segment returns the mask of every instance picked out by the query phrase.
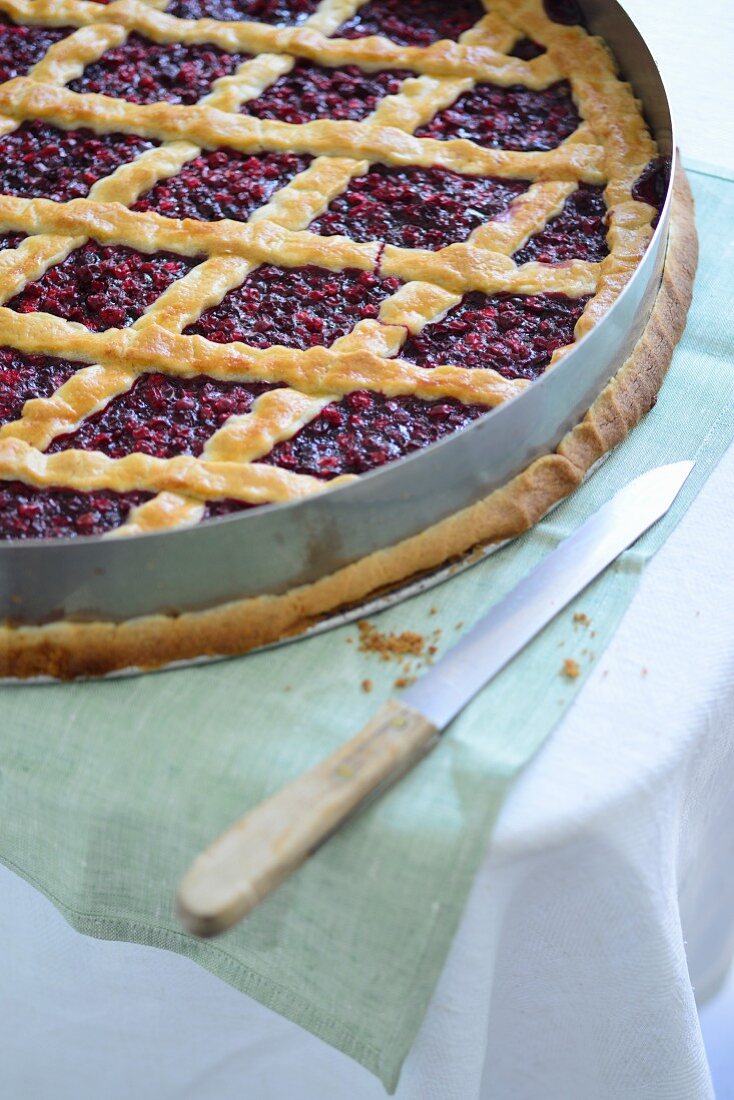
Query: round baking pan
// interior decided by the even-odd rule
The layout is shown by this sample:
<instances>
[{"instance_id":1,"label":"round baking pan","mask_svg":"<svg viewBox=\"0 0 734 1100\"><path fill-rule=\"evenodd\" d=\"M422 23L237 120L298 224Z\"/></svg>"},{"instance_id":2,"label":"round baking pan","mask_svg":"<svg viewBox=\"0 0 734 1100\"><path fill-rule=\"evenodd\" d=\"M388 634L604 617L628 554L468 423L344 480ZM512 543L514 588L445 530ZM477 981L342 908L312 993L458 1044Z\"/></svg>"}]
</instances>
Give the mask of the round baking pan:
<instances>
[{"instance_id":1,"label":"round baking pan","mask_svg":"<svg viewBox=\"0 0 734 1100\"><path fill-rule=\"evenodd\" d=\"M479 500L520 472L534 459L553 450L565 433L576 424L629 354L645 326L661 280L670 213L669 192L651 243L632 279L603 319L552 369L519 396L493 410L460 433L332 491L292 503L266 506L190 528L120 539L91 538L7 542L0 544L0 617L16 624L38 624L60 619L117 621L147 614L193 611L264 593L276 594L315 580L373 552L400 542ZM623 76L633 85L661 154L676 159L669 105L660 74L640 34L616 0L586 0L582 5L591 31L602 36L614 53Z\"/></svg>"}]
</instances>

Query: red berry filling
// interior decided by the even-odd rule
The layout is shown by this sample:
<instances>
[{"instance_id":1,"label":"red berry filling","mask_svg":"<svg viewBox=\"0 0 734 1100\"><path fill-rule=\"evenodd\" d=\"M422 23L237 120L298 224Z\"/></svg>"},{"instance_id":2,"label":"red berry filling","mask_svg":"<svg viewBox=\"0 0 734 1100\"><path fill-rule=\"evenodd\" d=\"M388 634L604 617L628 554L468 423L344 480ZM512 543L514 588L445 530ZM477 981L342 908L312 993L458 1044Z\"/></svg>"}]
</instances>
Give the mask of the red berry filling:
<instances>
[{"instance_id":1,"label":"red berry filling","mask_svg":"<svg viewBox=\"0 0 734 1100\"><path fill-rule=\"evenodd\" d=\"M444 0L411 0L410 4L402 0L368 0L353 17L346 21L335 33L335 37L356 38L371 35L381 35L401 45L424 47L442 39L456 39L480 20L487 13L481 0L457 0L449 6Z\"/></svg>"},{"instance_id":2,"label":"red berry filling","mask_svg":"<svg viewBox=\"0 0 734 1100\"><path fill-rule=\"evenodd\" d=\"M69 84L71 91L82 93L97 93L138 103L147 104L161 101L192 105L209 92L215 79L233 74L248 55L225 52L211 45L191 45L183 43L156 44L133 32L124 43L107 51L98 61L89 65L80 77Z\"/></svg>"},{"instance_id":3,"label":"red berry filling","mask_svg":"<svg viewBox=\"0 0 734 1100\"><path fill-rule=\"evenodd\" d=\"M143 492L116 493L109 491L86 493L56 487L43 489L36 488L17 481L0 481L0 540L69 537L100 535L121 525L132 508L151 498L151 494Z\"/></svg>"},{"instance_id":4,"label":"red berry filling","mask_svg":"<svg viewBox=\"0 0 734 1100\"><path fill-rule=\"evenodd\" d=\"M549 19L557 23L567 25L586 25L585 17L581 8L576 0L543 0L543 5L546 14Z\"/></svg>"},{"instance_id":5,"label":"red berry filling","mask_svg":"<svg viewBox=\"0 0 734 1100\"><path fill-rule=\"evenodd\" d=\"M0 235L0 251L16 248L26 237L27 235L21 232L8 232Z\"/></svg>"},{"instance_id":6,"label":"red berry filling","mask_svg":"<svg viewBox=\"0 0 734 1100\"><path fill-rule=\"evenodd\" d=\"M0 139L0 192L21 197L40 197L62 202L87 196L93 184L158 143L132 135L116 133L99 135L88 129L65 131L36 120L24 123L15 130Z\"/></svg>"},{"instance_id":7,"label":"red berry filling","mask_svg":"<svg viewBox=\"0 0 734 1100\"><path fill-rule=\"evenodd\" d=\"M518 264L536 260L545 263L559 263L576 258L594 262L602 261L608 254L606 238L606 209L603 186L583 184L568 197L561 213L550 220L542 231L530 239L524 247L515 253L514 258Z\"/></svg>"},{"instance_id":8,"label":"red berry filling","mask_svg":"<svg viewBox=\"0 0 734 1100\"><path fill-rule=\"evenodd\" d=\"M311 265L299 268L283 269L267 263L252 272L241 286L229 292L220 304L209 309L194 323L185 330L186 334L197 334L219 343L242 341L259 349L277 345L305 349L312 346L327 345L350 332L360 319L377 318L381 301L396 291L401 282L393 277L382 279L373 273L350 269L333 272Z\"/></svg>"},{"instance_id":9,"label":"red berry filling","mask_svg":"<svg viewBox=\"0 0 734 1100\"><path fill-rule=\"evenodd\" d=\"M482 146L520 151L540 151L554 149L577 129L580 119L571 96L569 82L561 81L539 92L521 86L503 87L489 83L478 84L416 132L418 136L445 140L459 138L468 139Z\"/></svg>"},{"instance_id":10,"label":"red berry filling","mask_svg":"<svg viewBox=\"0 0 734 1100\"><path fill-rule=\"evenodd\" d=\"M658 213L651 223L654 228L658 223L660 213L664 204L670 182L671 164L670 158L664 157L659 157L651 160L632 187L632 195L635 200L645 202L654 207Z\"/></svg>"},{"instance_id":11,"label":"red berry filling","mask_svg":"<svg viewBox=\"0 0 734 1100\"><path fill-rule=\"evenodd\" d=\"M53 28L15 24L0 12L0 83L27 74L30 68L38 62L46 53L50 46L65 37L73 31L73 27Z\"/></svg>"},{"instance_id":12,"label":"red berry filling","mask_svg":"<svg viewBox=\"0 0 734 1100\"><path fill-rule=\"evenodd\" d=\"M84 421L75 432L56 438L49 448L49 452L73 449L100 451L114 459L137 452L165 459L181 454L200 455L208 439L229 417L249 413L255 398L274 387L264 383L223 382L203 376L184 379L153 372L139 376L129 391L112 399L104 409Z\"/></svg>"},{"instance_id":13,"label":"red berry filling","mask_svg":"<svg viewBox=\"0 0 734 1100\"><path fill-rule=\"evenodd\" d=\"M414 74L404 70L392 70L368 73L355 66L328 69L304 60L297 62L291 72L281 77L259 97L243 104L241 112L262 119L272 119L298 125L317 119L327 118L337 120L362 120L373 111L384 96L397 93L403 80Z\"/></svg>"},{"instance_id":14,"label":"red berry filling","mask_svg":"<svg viewBox=\"0 0 734 1100\"><path fill-rule=\"evenodd\" d=\"M423 448L461 429L488 411L485 406L465 405L451 398L429 401L410 396L389 398L381 394L361 390L325 407L317 417L306 425L290 440L278 443L263 461L297 473L328 479L344 474L360 474Z\"/></svg>"},{"instance_id":15,"label":"red berry filling","mask_svg":"<svg viewBox=\"0 0 734 1100\"><path fill-rule=\"evenodd\" d=\"M346 191L334 199L326 212L312 223L310 230L323 235L346 235L357 241L380 240L390 244L411 248L439 249L451 243L465 240L475 228L505 210L513 199L527 188L527 182L465 176L439 168L393 167L375 164L367 174L353 179Z\"/></svg>"},{"instance_id":16,"label":"red berry filling","mask_svg":"<svg viewBox=\"0 0 734 1100\"><path fill-rule=\"evenodd\" d=\"M222 516L249 509L255 506L247 502L230 498L224 498L220 500L210 501L206 503L202 521Z\"/></svg>"},{"instance_id":17,"label":"red berry filling","mask_svg":"<svg viewBox=\"0 0 734 1100\"><path fill-rule=\"evenodd\" d=\"M8 347L1 347L0 352L0 425L20 418L25 401L35 398L46 398L56 391L82 364L43 355L29 355Z\"/></svg>"},{"instance_id":18,"label":"red berry filling","mask_svg":"<svg viewBox=\"0 0 734 1100\"><path fill-rule=\"evenodd\" d=\"M8 303L8 307L22 313L45 312L83 324L92 331L99 332L109 328L122 328L130 325L175 281L187 273L198 261L164 252L149 255L121 245L102 245L90 240L85 245L74 251L62 262L52 267L37 281L30 284Z\"/></svg>"},{"instance_id":19,"label":"red berry filling","mask_svg":"<svg viewBox=\"0 0 734 1100\"><path fill-rule=\"evenodd\" d=\"M530 61L543 54L546 53L546 48L528 37L523 37L516 42L509 55L524 61Z\"/></svg>"},{"instance_id":20,"label":"red berry filling","mask_svg":"<svg viewBox=\"0 0 734 1100\"><path fill-rule=\"evenodd\" d=\"M316 10L319 0L173 0L167 9L167 14L189 19L211 18L222 21L236 21L249 20L267 23L273 25L300 24Z\"/></svg>"},{"instance_id":21,"label":"red berry filling","mask_svg":"<svg viewBox=\"0 0 734 1100\"><path fill-rule=\"evenodd\" d=\"M308 166L311 158L288 153L268 153L252 155L218 149L204 153L186 164L178 175L158 182L152 189L135 203L132 209L146 211L151 210L171 218L193 218L204 221L228 218L245 221L253 211L267 202L271 195Z\"/></svg>"},{"instance_id":22,"label":"red berry filling","mask_svg":"<svg viewBox=\"0 0 734 1100\"><path fill-rule=\"evenodd\" d=\"M574 299L561 295L541 294L533 296L509 295L486 296L478 291L467 295L438 322L426 325L419 334L410 337L400 353L400 357L425 367L452 365L468 368L492 368L507 378L535 379L550 362L553 351L572 342L575 325L589 299L585 297Z\"/></svg>"}]
</instances>

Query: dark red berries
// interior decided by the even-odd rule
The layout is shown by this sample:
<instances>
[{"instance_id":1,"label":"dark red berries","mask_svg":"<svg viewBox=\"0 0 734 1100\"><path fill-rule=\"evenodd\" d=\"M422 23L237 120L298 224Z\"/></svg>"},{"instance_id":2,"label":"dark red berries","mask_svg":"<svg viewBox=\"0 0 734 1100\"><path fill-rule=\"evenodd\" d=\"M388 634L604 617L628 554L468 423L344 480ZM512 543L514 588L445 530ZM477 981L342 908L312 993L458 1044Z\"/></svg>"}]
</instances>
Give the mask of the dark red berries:
<instances>
[{"instance_id":1,"label":"dark red berries","mask_svg":"<svg viewBox=\"0 0 734 1100\"><path fill-rule=\"evenodd\" d=\"M134 451L161 458L171 458L178 454L200 455L206 442L230 417L249 413L256 397L274 387L261 383L244 383L220 381L203 376L180 378L155 372L141 375L128 392L113 398L103 410L85 420L76 431L56 439L48 448L49 452L72 449L100 451L112 458L121 458Z\"/></svg>"},{"instance_id":2,"label":"dark red berries","mask_svg":"<svg viewBox=\"0 0 734 1100\"><path fill-rule=\"evenodd\" d=\"M204 221L228 218L245 221L253 211L267 203L273 193L291 181L293 177L307 167L312 158L288 153L243 154L230 150L219 149L203 153L186 164L177 175L160 181L134 204L133 210L151 210L171 218L193 218Z\"/></svg>"},{"instance_id":3,"label":"dark red berries","mask_svg":"<svg viewBox=\"0 0 734 1100\"><path fill-rule=\"evenodd\" d=\"M87 66L81 76L69 83L70 90L81 93L96 93L144 104L160 101L181 104L192 104L211 91L213 82L220 77L232 75L248 55L229 53L210 45L191 45L184 43L154 43L133 32L125 42L106 51L99 60Z\"/></svg>"},{"instance_id":4,"label":"dark red berries","mask_svg":"<svg viewBox=\"0 0 734 1100\"><path fill-rule=\"evenodd\" d=\"M318 5L318 0L172 0L167 9L168 14L187 19L211 18L224 21L234 21L251 20L275 25L300 24L310 15L314 13Z\"/></svg>"},{"instance_id":5,"label":"dark red berries","mask_svg":"<svg viewBox=\"0 0 734 1100\"><path fill-rule=\"evenodd\" d=\"M523 37L516 42L509 54L509 56L526 61L532 60L546 52L546 48L528 37Z\"/></svg>"},{"instance_id":6,"label":"dark red berries","mask_svg":"<svg viewBox=\"0 0 734 1100\"><path fill-rule=\"evenodd\" d=\"M132 508L151 498L151 494L142 492L117 493L109 491L86 493L56 487L40 489L15 481L0 481L0 540L39 538L77 537L103 534L121 525Z\"/></svg>"},{"instance_id":7,"label":"dark red berries","mask_svg":"<svg viewBox=\"0 0 734 1100\"><path fill-rule=\"evenodd\" d=\"M346 190L332 201L327 211L310 225L311 231L326 235L345 235L357 241L377 240L409 248L438 249L455 242L464 241L475 228L505 210L513 199L527 188L527 182L468 176L437 168L393 167L375 164L367 174L353 179Z\"/></svg>"},{"instance_id":8,"label":"dark red berries","mask_svg":"<svg viewBox=\"0 0 734 1100\"><path fill-rule=\"evenodd\" d=\"M353 66L329 69L306 61L297 61L291 72L281 77L268 89L258 97L243 104L241 112L262 119L272 119L293 124L300 124L320 118L360 121L371 113L384 96L397 93L403 80L415 74L402 70L390 70L370 73Z\"/></svg>"},{"instance_id":9,"label":"dark red berries","mask_svg":"<svg viewBox=\"0 0 734 1100\"><path fill-rule=\"evenodd\" d=\"M48 397L58 389L83 364L49 356L25 354L10 347L0 347L0 425L18 419L21 415L25 402L31 399Z\"/></svg>"},{"instance_id":10,"label":"dark red berries","mask_svg":"<svg viewBox=\"0 0 734 1100\"><path fill-rule=\"evenodd\" d=\"M9 232L0 234L0 251L3 251L16 248L26 237L26 234L19 232Z\"/></svg>"},{"instance_id":11,"label":"dark red berries","mask_svg":"<svg viewBox=\"0 0 734 1100\"><path fill-rule=\"evenodd\" d=\"M306 425L290 440L279 443L263 461L297 473L328 479L344 474L363 473L429 445L463 428L488 411L484 406L463 404L452 399L428 401L411 396L388 397L361 389L325 407L317 417Z\"/></svg>"},{"instance_id":12,"label":"dark red berries","mask_svg":"<svg viewBox=\"0 0 734 1100\"><path fill-rule=\"evenodd\" d=\"M175 281L187 273L198 261L190 258L163 252L150 255L119 245L102 245L89 240L85 245L74 251L62 262L53 266L37 281L28 285L8 303L8 307L21 313L46 312L81 323L94 332L129 326Z\"/></svg>"},{"instance_id":13,"label":"dark red berries","mask_svg":"<svg viewBox=\"0 0 734 1100\"><path fill-rule=\"evenodd\" d=\"M541 151L555 148L576 130L580 121L567 81L561 81L539 91L519 86L504 87L488 83L479 83L472 90L465 93L451 106L440 112L430 122L419 129L416 135L443 140L459 138L468 139L482 146L520 151Z\"/></svg>"},{"instance_id":14,"label":"dark red berries","mask_svg":"<svg viewBox=\"0 0 734 1100\"><path fill-rule=\"evenodd\" d=\"M250 274L241 286L229 292L220 304L211 308L184 331L188 334L197 334L219 343L242 341L254 347L265 348L275 345L304 349L319 345L329 345L349 332L360 319L377 318L381 301L397 290L400 284L396 277L382 279L373 273L350 269L334 272L313 266L285 269L268 264L260 267Z\"/></svg>"},{"instance_id":15,"label":"dark red berries","mask_svg":"<svg viewBox=\"0 0 734 1100\"><path fill-rule=\"evenodd\" d=\"M659 157L650 161L632 187L632 195L635 200L648 203L657 210L657 215L652 222L653 227L657 225L660 213L664 204L670 182L671 164L671 159L667 157Z\"/></svg>"},{"instance_id":16,"label":"dark red berries","mask_svg":"<svg viewBox=\"0 0 734 1100\"><path fill-rule=\"evenodd\" d=\"M443 39L456 39L480 20L487 12L480 0L456 0L451 5L442 0L412 0L408 3L403 0L368 0L353 17L340 26L335 33L336 37L356 38L371 35L381 35L401 45L424 47L435 41Z\"/></svg>"},{"instance_id":17,"label":"dark red berries","mask_svg":"<svg viewBox=\"0 0 734 1100\"><path fill-rule=\"evenodd\" d=\"M50 46L64 38L75 29L71 27L50 28L28 25L17 25L0 12L0 83L21 76L25 76L31 67L43 58Z\"/></svg>"},{"instance_id":18,"label":"dark red berries","mask_svg":"<svg viewBox=\"0 0 734 1100\"><path fill-rule=\"evenodd\" d=\"M546 14L549 19L557 23L565 25L577 25L586 26L585 18L582 10L577 0L543 0L543 6Z\"/></svg>"},{"instance_id":19,"label":"dark red berries","mask_svg":"<svg viewBox=\"0 0 734 1100\"><path fill-rule=\"evenodd\" d=\"M576 258L594 262L602 261L609 254L606 239L606 206L604 200L604 187L582 183L568 198L561 213L549 221L541 232L534 236L513 256L517 263L524 263L532 260L547 263L560 263Z\"/></svg>"},{"instance_id":20,"label":"dark red berries","mask_svg":"<svg viewBox=\"0 0 734 1100\"><path fill-rule=\"evenodd\" d=\"M416 335L410 336L400 353L401 357L425 367L452 365L472 369L493 368L507 378L535 379L549 363L554 350L572 342L575 325L589 299L585 297L574 299L556 294L487 296L473 291L437 322L428 324Z\"/></svg>"},{"instance_id":21,"label":"dark red berries","mask_svg":"<svg viewBox=\"0 0 734 1100\"><path fill-rule=\"evenodd\" d=\"M87 196L93 184L159 143L128 134L115 133L99 135L88 129L64 131L35 119L24 124L0 139L0 193L25 197L40 197L62 202Z\"/></svg>"}]
</instances>

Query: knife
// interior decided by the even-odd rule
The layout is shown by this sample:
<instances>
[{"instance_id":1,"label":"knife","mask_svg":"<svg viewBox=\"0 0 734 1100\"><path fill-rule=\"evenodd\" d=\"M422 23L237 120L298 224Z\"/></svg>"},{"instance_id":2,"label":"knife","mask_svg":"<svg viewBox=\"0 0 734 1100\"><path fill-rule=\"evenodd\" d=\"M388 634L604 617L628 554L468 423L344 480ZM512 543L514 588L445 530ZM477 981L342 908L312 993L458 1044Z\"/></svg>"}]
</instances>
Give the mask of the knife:
<instances>
[{"instance_id":1,"label":"knife","mask_svg":"<svg viewBox=\"0 0 734 1100\"><path fill-rule=\"evenodd\" d=\"M683 461L653 469L634 479L552 551L451 649L397 699L390 699L356 736L323 761L267 799L233 825L196 859L180 884L176 910L186 929L200 936L218 935L242 919L289 877L322 844L359 809L403 775L432 749L456 715L551 619L642 534L668 511L693 467L693 462Z\"/></svg>"}]
</instances>

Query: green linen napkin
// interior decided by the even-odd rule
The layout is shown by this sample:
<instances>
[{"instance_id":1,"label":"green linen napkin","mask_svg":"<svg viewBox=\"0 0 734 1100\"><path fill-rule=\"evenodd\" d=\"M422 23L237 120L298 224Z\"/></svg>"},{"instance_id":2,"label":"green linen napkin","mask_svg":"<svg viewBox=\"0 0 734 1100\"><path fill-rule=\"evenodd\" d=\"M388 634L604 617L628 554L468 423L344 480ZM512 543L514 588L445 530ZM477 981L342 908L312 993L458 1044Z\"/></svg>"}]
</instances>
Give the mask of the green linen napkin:
<instances>
[{"instance_id":1,"label":"green linen napkin","mask_svg":"<svg viewBox=\"0 0 734 1100\"><path fill-rule=\"evenodd\" d=\"M454 639L637 470L694 455L698 464L674 510L533 642L465 711L431 757L336 837L246 922L216 942L200 942L182 933L171 910L176 883L194 855L238 815L322 757L358 728L391 692L396 667L358 650L354 625L247 658L148 676L72 685L3 686L0 776L3 804L0 859L45 893L78 930L98 937L134 941L182 952L245 992L360 1061L393 1089L427 1006L508 784L553 730L613 633L637 586L642 567L667 536L733 437L734 365L726 327L731 319L730 287L734 184L697 172L693 178L702 248L696 300L686 333L656 409L583 488L531 533L441 586L381 614L380 630L441 631L440 650ZM563 656L577 659L583 674L573 683L558 674ZM596 636L572 628L573 611L582 609L592 620ZM370 695L359 688L367 677L375 683Z\"/></svg>"}]
</instances>

